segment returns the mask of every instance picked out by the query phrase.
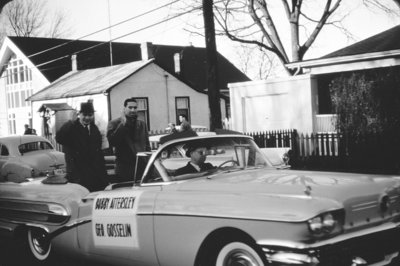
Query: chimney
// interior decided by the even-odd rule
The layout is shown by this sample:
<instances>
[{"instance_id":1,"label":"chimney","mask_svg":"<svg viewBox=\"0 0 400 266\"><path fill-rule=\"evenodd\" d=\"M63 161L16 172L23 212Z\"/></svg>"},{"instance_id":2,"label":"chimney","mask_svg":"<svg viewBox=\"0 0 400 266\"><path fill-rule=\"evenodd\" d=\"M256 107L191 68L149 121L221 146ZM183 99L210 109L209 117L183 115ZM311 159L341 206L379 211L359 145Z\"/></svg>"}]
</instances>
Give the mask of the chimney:
<instances>
[{"instance_id":1,"label":"chimney","mask_svg":"<svg viewBox=\"0 0 400 266\"><path fill-rule=\"evenodd\" d=\"M76 71L78 70L77 63L77 55L75 54L74 53L71 57L71 59L72 71Z\"/></svg>"},{"instance_id":2,"label":"chimney","mask_svg":"<svg viewBox=\"0 0 400 266\"><path fill-rule=\"evenodd\" d=\"M174 56L174 67L175 73L180 74L181 70L181 64L180 53L175 53Z\"/></svg>"},{"instance_id":3,"label":"chimney","mask_svg":"<svg viewBox=\"0 0 400 266\"><path fill-rule=\"evenodd\" d=\"M154 58L152 46L152 43L150 42L145 42L141 44L141 54L142 60L148 60L152 58Z\"/></svg>"}]
</instances>

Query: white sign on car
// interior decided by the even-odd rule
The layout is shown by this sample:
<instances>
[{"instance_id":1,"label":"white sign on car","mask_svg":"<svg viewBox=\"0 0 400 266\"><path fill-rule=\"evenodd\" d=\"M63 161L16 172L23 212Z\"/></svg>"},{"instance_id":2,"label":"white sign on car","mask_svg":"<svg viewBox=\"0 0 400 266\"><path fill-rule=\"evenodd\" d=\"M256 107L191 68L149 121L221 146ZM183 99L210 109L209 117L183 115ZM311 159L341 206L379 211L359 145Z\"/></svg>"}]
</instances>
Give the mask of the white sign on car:
<instances>
[{"instance_id":1,"label":"white sign on car","mask_svg":"<svg viewBox=\"0 0 400 266\"><path fill-rule=\"evenodd\" d=\"M118 193L112 193L100 194L95 198L93 206L93 215L92 226L94 241L95 246L111 246L138 248L137 229L137 219L136 221L137 206L136 202L142 193L141 191L125 191L124 194Z\"/></svg>"}]
</instances>

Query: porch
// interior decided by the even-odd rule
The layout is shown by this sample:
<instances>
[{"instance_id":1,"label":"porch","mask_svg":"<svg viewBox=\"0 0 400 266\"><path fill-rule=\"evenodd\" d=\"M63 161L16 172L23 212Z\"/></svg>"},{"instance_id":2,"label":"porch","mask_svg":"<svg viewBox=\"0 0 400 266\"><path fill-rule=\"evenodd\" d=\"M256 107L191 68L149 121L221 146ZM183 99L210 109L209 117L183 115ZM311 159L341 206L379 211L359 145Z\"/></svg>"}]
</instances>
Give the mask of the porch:
<instances>
[{"instance_id":1,"label":"porch","mask_svg":"<svg viewBox=\"0 0 400 266\"><path fill-rule=\"evenodd\" d=\"M315 115L314 125L314 129L313 132L320 133L331 133L336 132L337 115L335 114L319 114Z\"/></svg>"}]
</instances>

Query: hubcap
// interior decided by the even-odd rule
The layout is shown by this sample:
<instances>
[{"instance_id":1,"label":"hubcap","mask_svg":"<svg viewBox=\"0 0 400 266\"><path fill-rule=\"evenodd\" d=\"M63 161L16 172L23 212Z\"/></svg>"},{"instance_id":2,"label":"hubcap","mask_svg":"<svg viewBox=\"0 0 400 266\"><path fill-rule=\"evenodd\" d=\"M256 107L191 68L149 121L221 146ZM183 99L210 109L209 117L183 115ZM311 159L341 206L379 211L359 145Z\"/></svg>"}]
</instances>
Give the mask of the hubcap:
<instances>
[{"instance_id":1,"label":"hubcap","mask_svg":"<svg viewBox=\"0 0 400 266\"><path fill-rule=\"evenodd\" d=\"M245 251L241 250L234 250L236 251L232 251L226 258L224 265L229 266L257 266L258 264L253 256Z\"/></svg>"},{"instance_id":2,"label":"hubcap","mask_svg":"<svg viewBox=\"0 0 400 266\"><path fill-rule=\"evenodd\" d=\"M31 233L31 239L32 245L36 252L41 255L45 255L48 251L49 247L49 244L47 240L46 242L46 237L45 233L41 230L32 230Z\"/></svg>"}]
</instances>

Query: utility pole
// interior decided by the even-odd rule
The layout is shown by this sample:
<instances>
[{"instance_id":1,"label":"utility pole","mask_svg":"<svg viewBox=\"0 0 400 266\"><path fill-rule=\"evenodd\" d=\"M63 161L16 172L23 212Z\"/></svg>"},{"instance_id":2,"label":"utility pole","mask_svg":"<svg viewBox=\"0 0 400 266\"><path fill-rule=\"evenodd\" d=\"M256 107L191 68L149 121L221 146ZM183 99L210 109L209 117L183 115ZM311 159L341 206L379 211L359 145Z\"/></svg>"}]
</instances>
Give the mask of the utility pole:
<instances>
[{"instance_id":1,"label":"utility pole","mask_svg":"<svg viewBox=\"0 0 400 266\"><path fill-rule=\"evenodd\" d=\"M221 111L220 100L220 90L218 86L217 56L215 33L214 17L213 12L213 0L202 0L203 12L204 23L205 31L206 53L207 73L207 80L208 96L210 115L210 130L212 131L216 129L222 129Z\"/></svg>"},{"instance_id":2,"label":"utility pole","mask_svg":"<svg viewBox=\"0 0 400 266\"><path fill-rule=\"evenodd\" d=\"M109 37L110 41L109 41L110 61L110 66L114 65L113 64L113 60L112 47L112 41L111 24L111 19L110 8L110 4L109 0L107 0L108 6L108 12L109 28Z\"/></svg>"}]
</instances>

